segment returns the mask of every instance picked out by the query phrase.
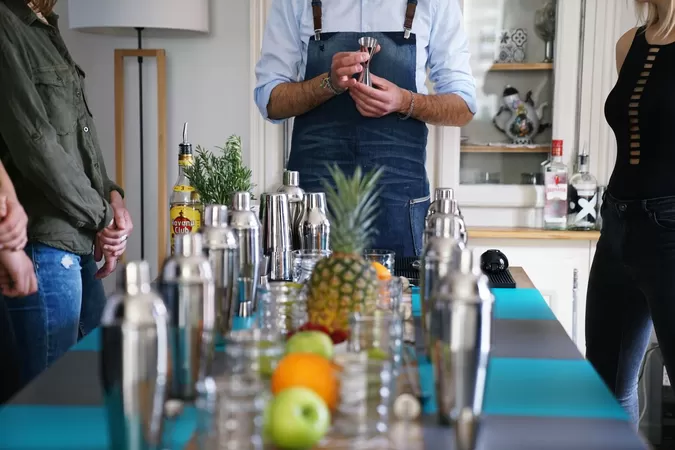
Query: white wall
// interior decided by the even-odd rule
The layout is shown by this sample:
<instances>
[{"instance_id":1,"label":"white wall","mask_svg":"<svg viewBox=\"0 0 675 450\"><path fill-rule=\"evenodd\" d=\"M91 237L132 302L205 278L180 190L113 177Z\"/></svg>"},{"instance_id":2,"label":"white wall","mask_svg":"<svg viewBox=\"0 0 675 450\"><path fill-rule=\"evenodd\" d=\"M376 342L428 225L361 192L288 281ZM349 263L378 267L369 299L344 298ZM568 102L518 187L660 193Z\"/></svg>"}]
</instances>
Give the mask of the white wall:
<instances>
[{"instance_id":1,"label":"white wall","mask_svg":"<svg viewBox=\"0 0 675 450\"><path fill-rule=\"evenodd\" d=\"M158 221L156 202L157 170L166 170L170 189L177 177L177 147L181 139L182 124L189 121L190 139L194 146L200 145L211 148L223 145L230 134L239 134L243 140L245 152L249 141L249 122L252 100L249 84L249 2L215 0L211 6L211 31L209 35L182 37L165 37L149 34L142 44L146 48L164 48L167 54L168 168L158 168L156 160L156 76L154 60L146 60L144 64L145 196L145 257L156 271L156 232L158 225L169 227L168 217ZM131 33L128 37L88 34L68 29L67 1L61 0L57 6L62 34L74 58L87 74L87 90L90 107L94 113L107 168L111 178L115 179L114 130L114 70L113 51L117 48L136 48L136 39ZM138 63L132 58L126 62L126 180L127 202L136 230L130 239L127 255L128 259L140 259L140 178L138 144ZM105 284L110 288L113 277Z\"/></svg>"}]
</instances>

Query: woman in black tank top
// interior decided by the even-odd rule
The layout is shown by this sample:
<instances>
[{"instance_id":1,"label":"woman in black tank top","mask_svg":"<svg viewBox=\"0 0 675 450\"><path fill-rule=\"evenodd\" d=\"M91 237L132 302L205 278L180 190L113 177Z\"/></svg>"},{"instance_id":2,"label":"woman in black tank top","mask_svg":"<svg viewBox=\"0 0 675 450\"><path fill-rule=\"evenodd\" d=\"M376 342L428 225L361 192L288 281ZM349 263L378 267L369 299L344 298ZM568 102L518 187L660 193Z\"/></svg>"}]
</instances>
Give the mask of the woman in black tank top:
<instances>
[{"instance_id":1,"label":"woman in black tank top","mask_svg":"<svg viewBox=\"0 0 675 450\"><path fill-rule=\"evenodd\" d=\"M640 368L650 341L653 325L669 377L675 381L675 0L638 0L638 3L648 3L647 25L626 33L617 44L618 81L608 97L605 107L606 119L616 135L617 157L602 209L603 225L589 279L586 313L586 356L636 424L640 417L637 389Z\"/></svg>"}]
</instances>

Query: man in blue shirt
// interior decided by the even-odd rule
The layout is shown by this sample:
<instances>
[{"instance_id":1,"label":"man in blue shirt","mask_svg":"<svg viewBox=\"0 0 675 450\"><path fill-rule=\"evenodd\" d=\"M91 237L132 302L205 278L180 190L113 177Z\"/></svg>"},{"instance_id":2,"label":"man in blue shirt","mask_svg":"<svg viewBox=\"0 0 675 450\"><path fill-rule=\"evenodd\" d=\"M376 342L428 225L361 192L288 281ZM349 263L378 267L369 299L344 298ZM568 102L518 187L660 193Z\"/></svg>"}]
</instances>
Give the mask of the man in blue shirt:
<instances>
[{"instance_id":1,"label":"man in blue shirt","mask_svg":"<svg viewBox=\"0 0 675 450\"><path fill-rule=\"evenodd\" d=\"M429 204L429 186L425 167L428 124L462 127L471 120L475 111L475 82L470 70L468 44L463 28L460 0L389 0L274 0L270 10L262 47L262 56L256 67L257 84L254 94L256 104L265 118L275 123L295 116L288 170L300 171L301 186L307 191L321 191L321 178L327 178L326 163L336 163L349 175L359 165L366 171L383 165L381 209L374 226L379 230L373 246L395 250L397 256L420 255L425 213ZM375 37L379 45L370 62L372 88L357 81L368 55L359 51L359 37ZM436 93L429 95L426 88L427 73Z\"/></svg>"}]
</instances>

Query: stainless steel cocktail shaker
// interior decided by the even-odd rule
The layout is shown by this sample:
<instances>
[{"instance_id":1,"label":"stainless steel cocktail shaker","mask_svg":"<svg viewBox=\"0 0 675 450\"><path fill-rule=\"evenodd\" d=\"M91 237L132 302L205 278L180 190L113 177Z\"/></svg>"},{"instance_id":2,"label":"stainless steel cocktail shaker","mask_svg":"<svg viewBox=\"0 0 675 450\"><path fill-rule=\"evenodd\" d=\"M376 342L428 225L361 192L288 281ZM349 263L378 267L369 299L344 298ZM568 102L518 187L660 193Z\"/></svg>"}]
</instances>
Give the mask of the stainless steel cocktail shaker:
<instances>
[{"instance_id":1,"label":"stainless steel cocktail shaker","mask_svg":"<svg viewBox=\"0 0 675 450\"><path fill-rule=\"evenodd\" d=\"M283 174L283 184L279 187L278 192L286 194L288 198L290 221L293 246L293 250L297 250L302 249L301 238L298 232L298 226L304 214L304 198L305 192L299 185L299 172L285 170Z\"/></svg>"},{"instance_id":2,"label":"stainless steel cocktail shaker","mask_svg":"<svg viewBox=\"0 0 675 450\"><path fill-rule=\"evenodd\" d=\"M223 205L207 205L204 209L204 218L201 231L204 243L204 252L212 268L215 286L216 318L216 328L220 336L224 336L231 330L233 317L238 306L239 270L239 248L237 236L233 230L228 225L228 208Z\"/></svg>"},{"instance_id":3,"label":"stainless steel cocktail shaker","mask_svg":"<svg viewBox=\"0 0 675 450\"><path fill-rule=\"evenodd\" d=\"M465 237L466 237L464 221L457 215L457 204L456 200L448 198L443 198L434 202L436 205L434 212L426 218L426 227L424 231L424 242L426 243L428 239L439 234L448 233L448 236L453 238L464 246L466 244ZM451 221L452 227L440 226L441 221Z\"/></svg>"},{"instance_id":4,"label":"stainless steel cocktail shaker","mask_svg":"<svg viewBox=\"0 0 675 450\"><path fill-rule=\"evenodd\" d=\"M297 226L298 233L301 239L301 248L305 250L330 250L330 223L327 217L326 210L326 200L325 193L306 193L304 197L304 202L305 208L301 219Z\"/></svg>"},{"instance_id":5,"label":"stainless steel cocktail shaker","mask_svg":"<svg viewBox=\"0 0 675 450\"><path fill-rule=\"evenodd\" d=\"M472 251L464 248L459 255L459 270L453 274L445 281L447 289L436 291L433 303L434 309L432 316L430 350L436 373L436 393L440 424L454 426L455 448L469 450L475 448L476 430L482 410L488 361L490 350L490 340L493 298L489 291L482 288L485 284L484 277L473 263Z\"/></svg>"},{"instance_id":6,"label":"stainless steel cocktail shaker","mask_svg":"<svg viewBox=\"0 0 675 450\"><path fill-rule=\"evenodd\" d=\"M250 317L255 309L255 298L260 277L260 270L262 254L261 243L261 226L257 216L251 209L251 197L249 192L238 192L233 194L232 205L228 217L228 224L237 236L239 245L238 294L237 310L235 314L240 317Z\"/></svg>"},{"instance_id":7,"label":"stainless steel cocktail shaker","mask_svg":"<svg viewBox=\"0 0 675 450\"><path fill-rule=\"evenodd\" d=\"M195 400L197 383L210 375L213 358L216 309L215 302L215 287L211 265L204 254L202 234L177 235L175 242L175 253L165 261L160 276L161 292L170 316L170 343L172 367L170 375L170 398L188 401Z\"/></svg>"},{"instance_id":8,"label":"stainless steel cocktail shaker","mask_svg":"<svg viewBox=\"0 0 675 450\"><path fill-rule=\"evenodd\" d=\"M438 201L445 198L450 199L455 199L454 192L454 188L446 188L440 187L442 188L436 188L434 192L434 196L429 206L426 216L427 220L434 212L438 211L439 204L438 206ZM425 221L425 227L427 224Z\"/></svg>"},{"instance_id":9,"label":"stainless steel cocktail shaker","mask_svg":"<svg viewBox=\"0 0 675 450\"><path fill-rule=\"evenodd\" d=\"M168 314L162 298L151 290L150 270L146 261L128 263L118 275L118 291L109 298L102 315L101 332L100 372L108 421L111 450L157 450L161 449L163 410L167 395L167 381L169 366Z\"/></svg>"},{"instance_id":10,"label":"stainless steel cocktail shaker","mask_svg":"<svg viewBox=\"0 0 675 450\"><path fill-rule=\"evenodd\" d=\"M464 244L456 238L457 222L455 216L444 214L433 214L429 226L434 231L426 240L421 259L420 276L420 301L422 310L421 323L421 329L416 331L416 341L417 345L429 344L429 328L430 314L433 309L432 303L435 290L443 287L443 280L458 269L458 256ZM449 198L441 200L444 210L452 202Z\"/></svg>"},{"instance_id":11,"label":"stainless steel cocktail shaker","mask_svg":"<svg viewBox=\"0 0 675 450\"><path fill-rule=\"evenodd\" d=\"M262 225L263 247L263 253L269 257L269 281L292 281L292 248L290 215L287 195L283 193L266 193L261 196L260 218Z\"/></svg>"}]
</instances>

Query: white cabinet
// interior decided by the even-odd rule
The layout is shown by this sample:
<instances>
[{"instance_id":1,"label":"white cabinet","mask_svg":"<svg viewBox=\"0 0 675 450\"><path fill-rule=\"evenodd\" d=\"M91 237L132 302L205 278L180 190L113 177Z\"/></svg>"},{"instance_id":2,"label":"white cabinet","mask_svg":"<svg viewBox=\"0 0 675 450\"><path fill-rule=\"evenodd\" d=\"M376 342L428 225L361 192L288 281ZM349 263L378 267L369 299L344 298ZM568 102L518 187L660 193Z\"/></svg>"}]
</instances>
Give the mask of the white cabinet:
<instances>
[{"instance_id":1,"label":"white cabinet","mask_svg":"<svg viewBox=\"0 0 675 450\"><path fill-rule=\"evenodd\" d=\"M514 239L470 239L470 244L477 256L486 250L495 248L500 250L507 256L510 266L522 266L536 288L541 292L554 313L569 335L575 342L583 354L585 346L584 332L585 310L585 300L590 268L591 248L595 249L595 242L586 241Z\"/></svg>"}]
</instances>

